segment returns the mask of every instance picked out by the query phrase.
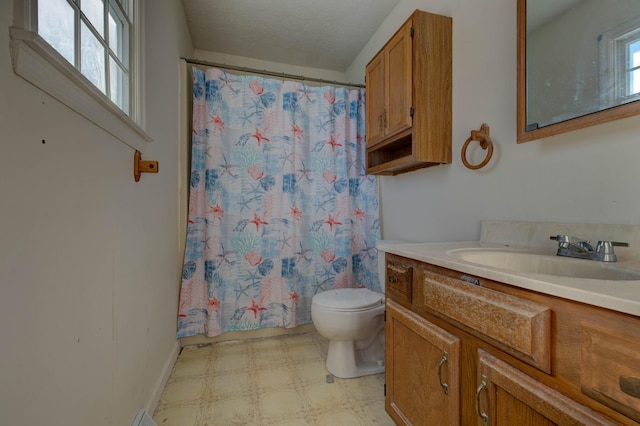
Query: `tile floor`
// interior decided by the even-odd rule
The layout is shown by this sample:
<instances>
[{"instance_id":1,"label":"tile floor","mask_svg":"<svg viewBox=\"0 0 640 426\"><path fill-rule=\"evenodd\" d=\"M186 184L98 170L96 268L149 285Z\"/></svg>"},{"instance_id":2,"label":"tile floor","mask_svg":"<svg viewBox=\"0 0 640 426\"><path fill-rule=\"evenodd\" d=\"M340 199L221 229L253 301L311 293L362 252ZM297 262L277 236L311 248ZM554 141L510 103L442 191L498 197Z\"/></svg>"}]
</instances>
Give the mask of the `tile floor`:
<instances>
[{"instance_id":1,"label":"tile floor","mask_svg":"<svg viewBox=\"0 0 640 426\"><path fill-rule=\"evenodd\" d=\"M316 332L240 341L222 342L208 345L188 346L184 348L178 358L153 417L158 426L269 425L328 425L332 426L383 425L395 425L384 409L383 374L351 379L333 378L333 383L328 383L324 362L329 342Z\"/></svg>"}]
</instances>

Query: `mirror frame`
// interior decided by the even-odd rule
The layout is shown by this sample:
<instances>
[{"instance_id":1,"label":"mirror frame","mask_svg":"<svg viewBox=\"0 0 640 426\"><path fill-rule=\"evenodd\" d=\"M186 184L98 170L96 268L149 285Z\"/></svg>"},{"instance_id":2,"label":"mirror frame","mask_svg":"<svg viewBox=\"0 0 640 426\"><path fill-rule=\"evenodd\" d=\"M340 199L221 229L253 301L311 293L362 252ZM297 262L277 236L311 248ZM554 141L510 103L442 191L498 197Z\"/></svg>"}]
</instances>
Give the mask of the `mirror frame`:
<instances>
[{"instance_id":1,"label":"mirror frame","mask_svg":"<svg viewBox=\"0 0 640 426\"><path fill-rule=\"evenodd\" d=\"M527 118L527 72L526 49L526 0L518 0L517 7L517 120L517 143L527 142L607 122L640 114L640 101L635 101L585 115L526 132Z\"/></svg>"}]
</instances>

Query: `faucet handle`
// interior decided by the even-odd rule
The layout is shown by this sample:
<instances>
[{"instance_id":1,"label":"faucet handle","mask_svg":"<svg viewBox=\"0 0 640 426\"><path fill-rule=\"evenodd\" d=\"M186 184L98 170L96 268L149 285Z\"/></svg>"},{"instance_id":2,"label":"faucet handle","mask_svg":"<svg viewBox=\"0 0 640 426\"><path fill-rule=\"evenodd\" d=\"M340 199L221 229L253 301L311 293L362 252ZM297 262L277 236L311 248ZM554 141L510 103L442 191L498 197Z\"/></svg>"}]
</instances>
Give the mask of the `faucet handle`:
<instances>
[{"instance_id":1,"label":"faucet handle","mask_svg":"<svg viewBox=\"0 0 640 426\"><path fill-rule=\"evenodd\" d=\"M587 241L576 237L565 235L560 234L555 236L550 236L550 239L558 242L559 248L563 248L567 249L572 247L582 252L592 252L593 248L590 241Z\"/></svg>"},{"instance_id":2,"label":"faucet handle","mask_svg":"<svg viewBox=\"0 0 640 426\"><path fill-rule=\"evenodd\" d=\"M585 240L575 237L572 236L559 234L560 235L554 235L550 236L550 239L553 240L557 241L559 243L576 244L580 243L585 242Z\"/></svg>"},{"instance_id":3,"label":"faucet handle","mask_svg":"<svg viewBox=\"0 0 640 426\"><path fill-rule=\"evenodd\" d=\"M625 247L629 247L629 243L625 242L619 242L609 241L609 243L613 246Z\"/></svg>"},{"instance_id":4,"label":"faucet handle","mask_svg":"<svg viewBox=\"0 0 640 426\"><path fill-rule=\"evenodd\" d=\"M596 253L600 260L606 262L617 262L617 257L614 251L614 246L621 247L627 247L630 245L626 242L604 241L598 241L596 248Z\"/></svg>"},{"instance_id":5,"label":"faucet handle","mask_svg":"<svg viewBox=\"0 0 640 426\"><path fill-rule=\"evenodd\" d=\"M560 235L554 235L550 236L550 239L553 240L557 241L559 245L565 244L565 245L570 243L572 242L572 238L571 237L567 235L563 235L559 234Z\"/></svg>"}]
</instances>

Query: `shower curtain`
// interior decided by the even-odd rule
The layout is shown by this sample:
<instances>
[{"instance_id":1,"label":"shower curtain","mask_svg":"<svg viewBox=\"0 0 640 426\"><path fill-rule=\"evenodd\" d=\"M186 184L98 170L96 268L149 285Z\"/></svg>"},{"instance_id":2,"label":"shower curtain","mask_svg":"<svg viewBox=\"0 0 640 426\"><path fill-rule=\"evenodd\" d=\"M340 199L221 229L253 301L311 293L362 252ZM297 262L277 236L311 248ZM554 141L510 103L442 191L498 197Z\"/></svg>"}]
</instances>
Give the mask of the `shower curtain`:
<instances>
[{"instance_id":1,"label":"shower curtain","mask_svg":"<svg viewBox=\"0 0 640 426\"><path fill-rule=\"evenodd\" d=\"M187 242L183 269L178 320L178 338L200 334L214 336L229 331L273 327L292 327L311 322L311 299L317 292L344 287L367 287L380 292L375 244L380 237L377 190L374 177L365 175L364 108L364 90L350 90L331 86L311 87L302 82L230 74L214 67L205 71L193 68L193 131Z\"/></svg>"}]
</instances>

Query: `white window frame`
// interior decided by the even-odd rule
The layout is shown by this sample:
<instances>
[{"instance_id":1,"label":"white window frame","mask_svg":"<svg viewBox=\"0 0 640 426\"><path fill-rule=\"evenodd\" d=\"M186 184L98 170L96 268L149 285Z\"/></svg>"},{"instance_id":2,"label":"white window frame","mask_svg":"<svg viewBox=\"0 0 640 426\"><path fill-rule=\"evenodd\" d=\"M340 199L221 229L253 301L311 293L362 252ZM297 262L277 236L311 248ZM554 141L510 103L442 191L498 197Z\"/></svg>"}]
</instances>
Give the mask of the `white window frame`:
<instances>
[{"instance_id":1,"label":"white window frame","mask_svg":"<svg viewBox=\"0 0 640 426\"><path fill-rule=\"evenodd\" d=\"M14 0L14 26L10 29L11 41L11 52L14 71L23 78L69 107L122 142L143 153L147 143L153 140L144 130L143 100L144 94L141 78L143 50L142 41L142 18L141 1L133 0L133 29L130 34L133 52L130 67L131 78L130 115L126 114L50 45L37 33L37 0Z\"/></svg>"},{"instance_id":2,"label":"white window frame","mask_svg":"<svg viewBox=\"0 0 640 426\"><path fill-rule=\"evenodd\" d=\"M606 32L600 36L600 54L600 87L602 96L600 97L605 103L601 108L607 108L635 101L640 100L640 94L628 94L629 82L629 70L627 64L627 51L630 44L636 41L640 40L640 15Z\"/></svg>"}]
</instances>

